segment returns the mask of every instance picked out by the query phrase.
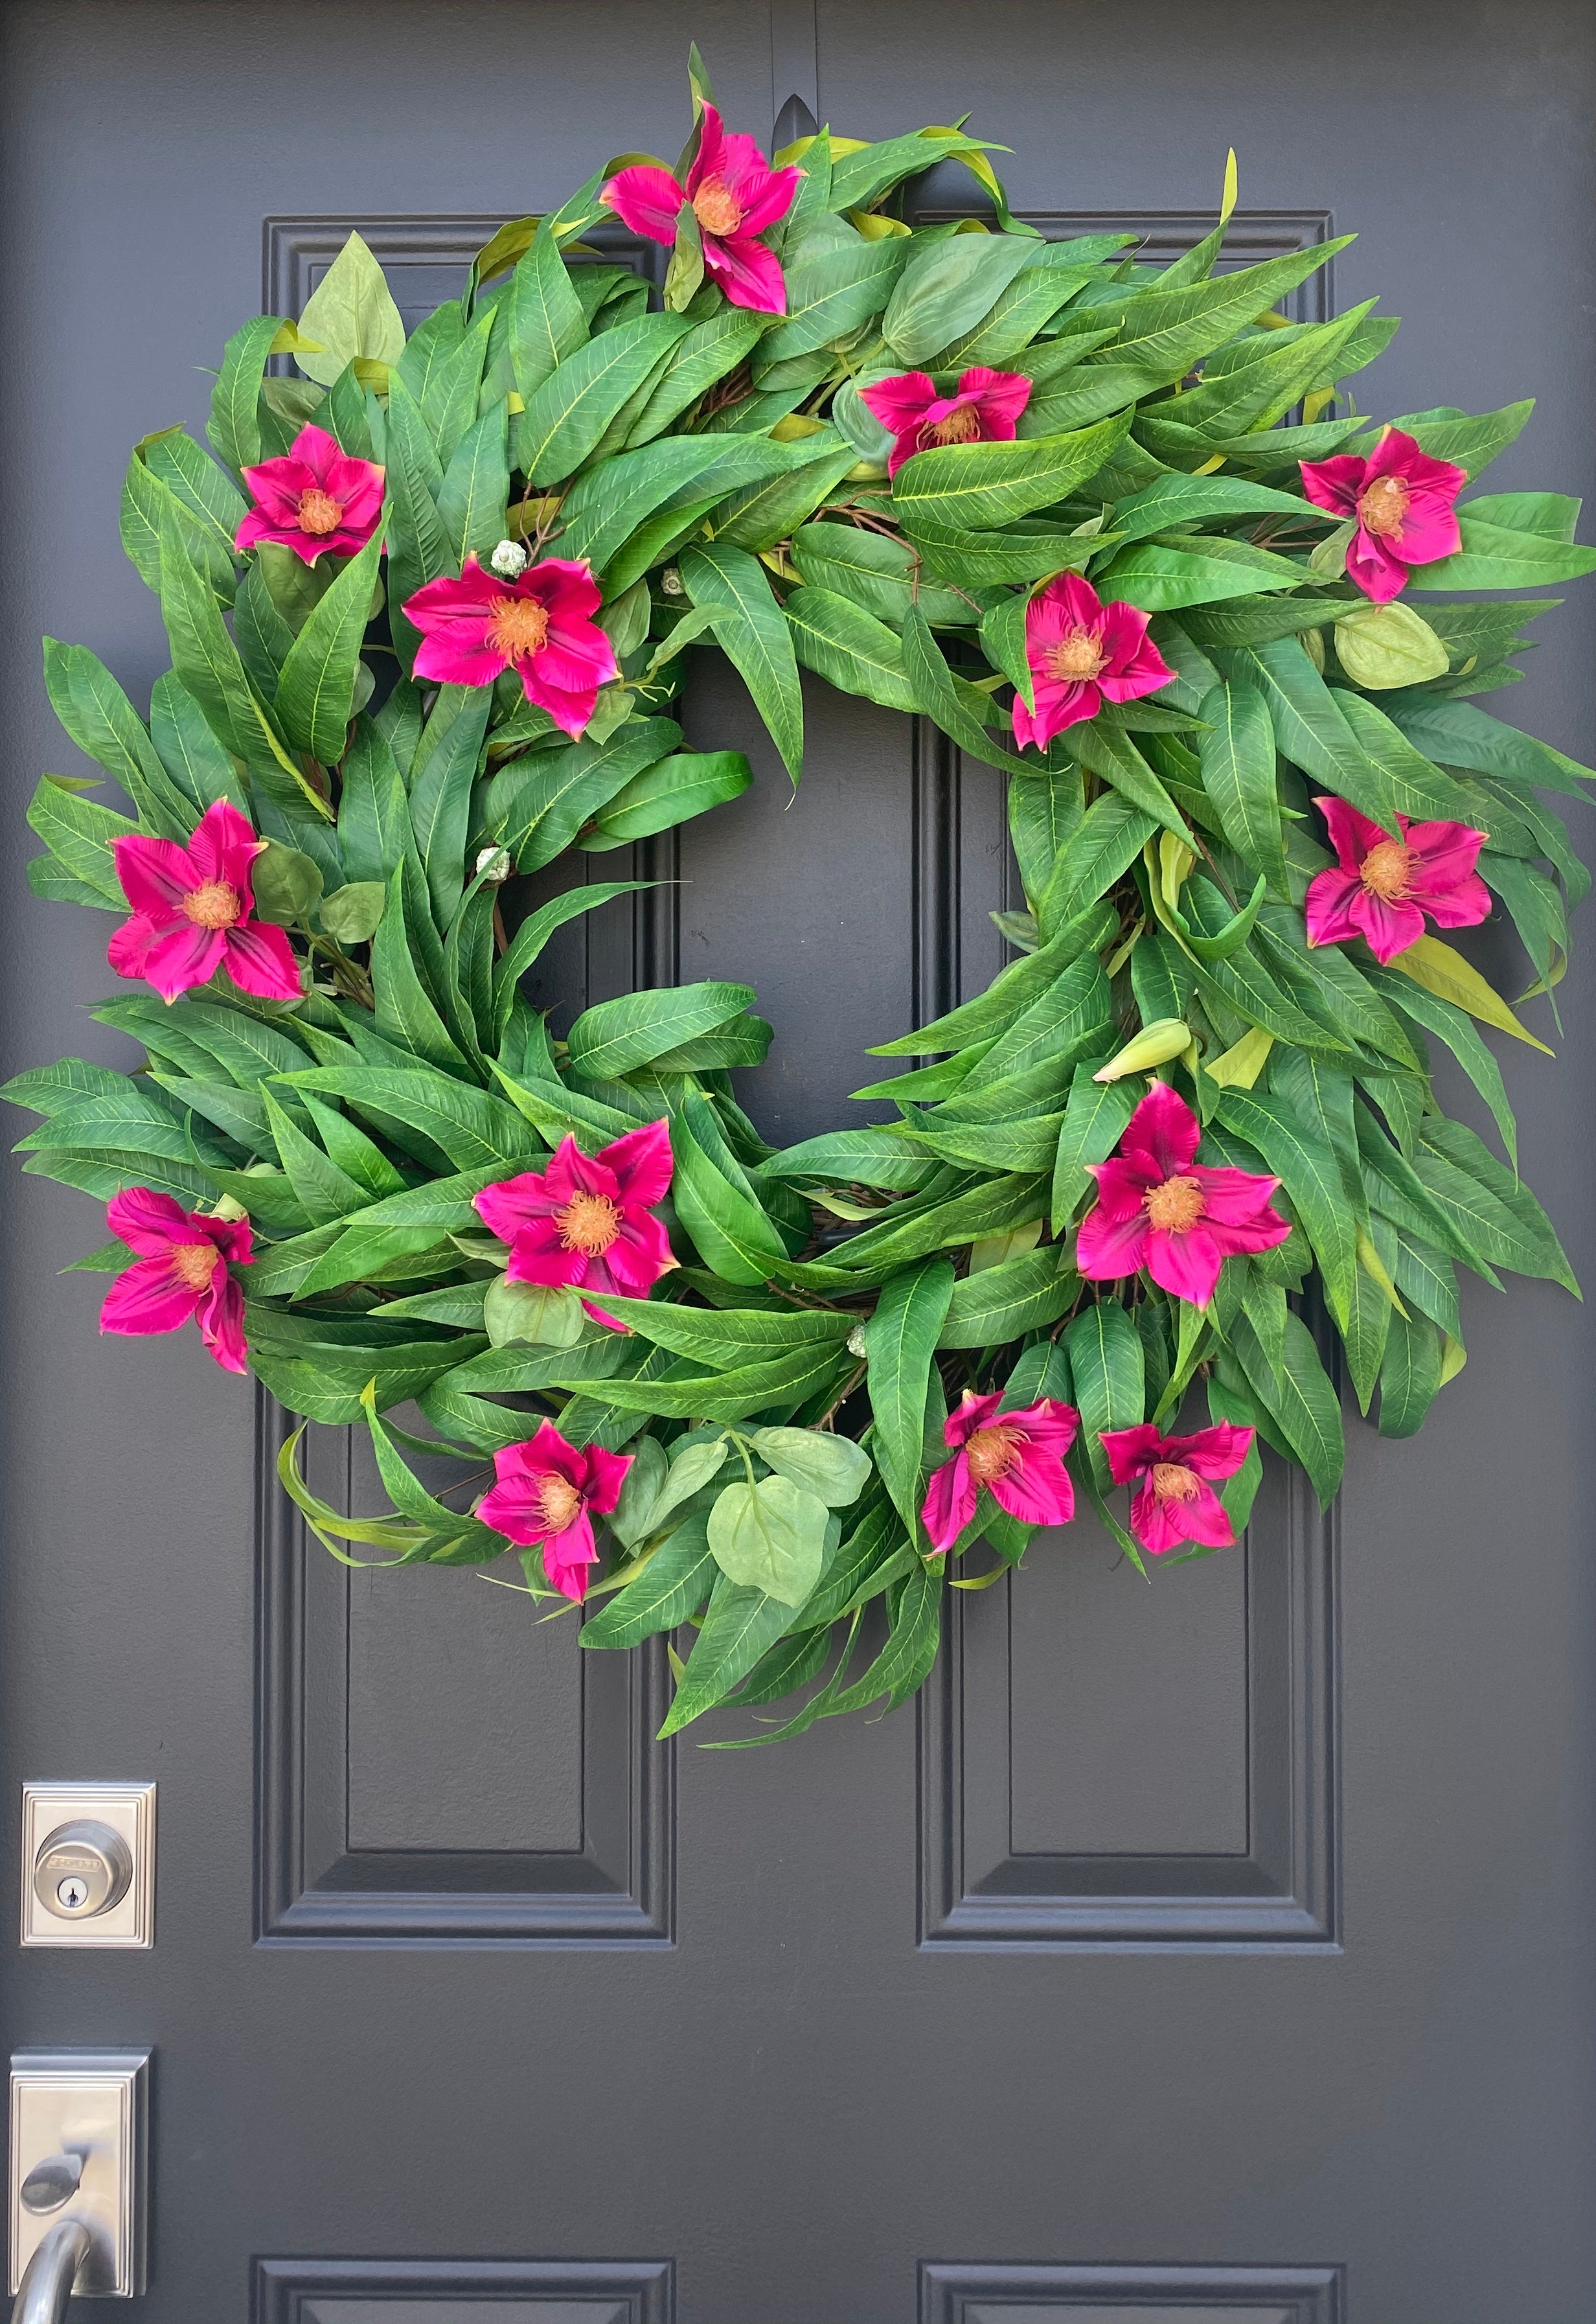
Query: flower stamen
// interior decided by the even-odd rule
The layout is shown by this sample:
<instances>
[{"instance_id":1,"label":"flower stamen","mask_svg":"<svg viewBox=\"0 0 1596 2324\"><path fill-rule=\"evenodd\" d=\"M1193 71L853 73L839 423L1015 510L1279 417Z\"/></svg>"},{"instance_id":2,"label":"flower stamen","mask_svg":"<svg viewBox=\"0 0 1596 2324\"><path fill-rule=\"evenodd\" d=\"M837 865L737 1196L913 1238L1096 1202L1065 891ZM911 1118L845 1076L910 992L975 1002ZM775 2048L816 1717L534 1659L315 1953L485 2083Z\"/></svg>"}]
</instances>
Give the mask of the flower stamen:
<instances>
[{"instance_id":1,"label":"flower stamen","mask_svg":"<svg viewBox=\"0 0 1596 2324\"><path fill-rule=\"evenodd\" d=\"M242 917L243 904L239 892L228 882L217 880L204 883L180 899L180 910L193 925L215 930L232 927Z\"/></svg>"},{"instance_id":2,"label":"flower stamen","mask_svg":"<svg viewBox=\"0 0 1596 2324\"><path fill-rule=\"evenodd\" d=\"M300 530L315 537L324 537L336 530L344 516L344 504L317 486L310 486L301 493L298 503L298 521Z\"/></svg>"},{"instance_id":3,"label":"flower stamen","mask_svg":"<svg viewBox=\"0 0 1596 2324\"><path fill-rule=\"evenodd\" d=\"M981 429L979 413L972 404L966 404L948 414L944 419L932 424L925 432L925 440L929 446L943 446L970 442L979 438Z\"/></svg>"},{"instance_id":4,"label":"flower stamen","mask_svg":"<svg viewBox=\"0 0 1596 2324\"><path fill-rule=\"evenodd\" d=\"M607 1195L580 1192L553 1214L565 1249L580 1250L585 1257L597 1258L609 1250L620 1233L621 1217L618 1204Z\"/></svg>"},{"instance_id":5,"label":"flower stamen","mask_svg":"<svg viewBox=\"0 0 1596 2324\"><path fill-rule=\"evenodd\" d=\"M970 1474L978 1486L989 1486L1004 1476L1012 1467L1024 1441L1023 1431L1000 1423L974 1431L965 1448Z\"/></svg>"},{"instance_id":6,"label":"flower stamen","mask_svg":"<svg viewBox=\"0 0 1596 2324\"><path fill-rule=\"evenodd\" d=\"M693 198L692 207L702 230L721 238L734 235L743 218L743 208L736 194L720 178L710 178L702 184Z\"/></svg>"},{"instance_id":7,"label":"flower stamen","mask_svg":"<svg viewBox=\"0 0 1596 2324\"><path fill-rule=\"evenodd\" d=\"M1086 682L1095 679L1105 666L1109 658L1103 646L1102 632L1076 625L1045 652L1046 667L1052 677L1065 682Z\"/></svg>"},{"instance_id":8,"label":"flower stamen","mask_svg":"<svg viewBox=\"0 0 1596 2324\"><path fill-rule=\"evenodd\" d=\"M1197 1223L1206 1209L1206 1199L1200 1181L1189 1176L1176 1175L1147 1192L1142 1201L1151 1228L1175 1233L1187 1233Z\"/></svg>"},{"instance_id":9,"label":"flower stamen","mask_svg":"<svg viewBox=\"0 0 1596 2324\"><path fill-rule=\"evenodd\" d=\"M1160 1462L1151 1470L1151 1480L1156 1499L1161 1503L1173 1499L1184 1503L1197 1499L1200 1490L1200 1481L1195 1472L1182 1464Z\"/></svg>"},{"instance_id":10,"label":"flower stamen","mask_svg":"<svg viewBox=\"0 0 1596 2324\"><path fill-rule=\"evenodd\" d=\"M1359 520L1364 530L1375 537L1389 537L1401 532L1410 503L1410 495L1405 484L1394 475L1378 476L1359 497L1357 506Z\"/></svg>"},{"instance_id":11,"label":"flower stamen","mask_svg":"<svg viewBox=\"0 0 1596 2324\"><path fill-rule=\"evenodd\" d=\"M551 1533L559 1533L567 1529L580 1514L583 1505L583 1497L579 1489L556 1473L547 1473L540 1480L537 1490L538 1508L543 1523Z\"/></svg>"},{"instance_id":12,"label":"flower stamen","mask_svg":"<svg viewBox=\"0 0 1596 2324\"><path fill-rule=\"evenodd\" d=\"M171 1245L170 1256L173 1273L185 1288L197 1293L208 1288L222 1258L216 1246L207 1242Z\"/></svg>"},{"instance_id":13,"label":"flower stamen","mask_svg":"<svg viewBox=\"0 0 1596 2324\"><path fill-rule=\"evenodd\" d=\"M1415 862L1414 851L1399 839L1385 838L1371 848L1359 867L1359 880L1369 893L1389 902L1399 901L1408 894Z\"/></svg>"},{"instance_id":14,"label":"flower stamen","mask_svg":"<svg viewBox=\"0 0 1596 2324\"><path fill-rule=\"evenodd\" d=\"M537 598L507 596L493 598L490 608L492 617L486 630L486 643L494 652L502 654L510 661L537 654L546 643L549 622L548 610Z\"/></svg>"}]
</instances>

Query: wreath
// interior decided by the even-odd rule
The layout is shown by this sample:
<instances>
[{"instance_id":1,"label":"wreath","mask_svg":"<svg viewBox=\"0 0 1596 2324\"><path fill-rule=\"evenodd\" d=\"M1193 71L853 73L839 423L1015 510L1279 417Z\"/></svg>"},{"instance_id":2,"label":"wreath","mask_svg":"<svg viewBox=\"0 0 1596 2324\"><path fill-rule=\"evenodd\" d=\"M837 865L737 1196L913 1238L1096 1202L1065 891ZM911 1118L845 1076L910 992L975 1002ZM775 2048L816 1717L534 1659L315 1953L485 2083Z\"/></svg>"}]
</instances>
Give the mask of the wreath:
<instances>
[{"instance_id":1,"label":"wreath","mask_svg":"<svg viewBox=\"0 0 1596 2324\"><path fill-rule=\"evenodd\" d=\"M694 52L692 136L678 164L622 155L551 215L506 225L477 256L464 290L408 336L375 259L353 234L297 320L258 318L226 343L204 447L179 427L142 438L126 470L121 539L160 602L172 657L142 718L87 646L46 641L47 689L67 733L128 795L129 816L47 775L32 800L33 892L108 912L118 992L93 1012L148 1053L133 1075L73 1058L21 1074L5 1094L39 1114L23 1165L108 1202L104 1330L148 1334L196 1321L208 1351L307 1422L366 1425L392 1511L353 1517L313 1494L287 1441L282 1482L335 1554L468 1565L517 1548L532 1600L582 1606L584 1647L682 1634L669 1733L727 1700L757 1706L817 1683L779 1731L917 1690L935 1659L945 1588L982 1588L1085 1501L1141 1573L1233 1544L1271 1448L1329 1499L1344 1457L1337 1367L1387 1437L1408 1436L1463 1361L1456 1268L1573 1280L1551 1224L1518 1174L1514 1120L1484 1028L1545 1047L1445 932L1508 915L1551 1013L1586 874L1542 793L1582 797L1591 774L1476 705L1515 678L1533 591L1596 567L1563 495L1473 490L1532 407L1367 420L1345 388L1397 328L1368 303L1317 324L1279 310L1343 241L1216 272L1236 185L1233 155L1215 231L1160 271L1121 233L1049 242L1012 215L986 147L957 127L866 143L819 133L773 156L724 125ZM600 1002L557 1037L520 985L558 926L645 883L584 881L531 908L528 878L569 853L599 857L734 800L752 779L741 754L687 750L670 710L695 642L730 657L795 783L803 750L800 670L936 725L1001 776L1026 908L997 916L1015 956L983 994L880 1044L896 1119L771 1149L737 1094L773 1038L745 984L703 982ZM971 215L914 226L905 189L944 160L973 177ZM1457 1061L1493 1118L1505 1161L1436 1101L1432 1045ZM662 292L582 237L613 220L671 251Z\"/></svg>"}]
</instances>

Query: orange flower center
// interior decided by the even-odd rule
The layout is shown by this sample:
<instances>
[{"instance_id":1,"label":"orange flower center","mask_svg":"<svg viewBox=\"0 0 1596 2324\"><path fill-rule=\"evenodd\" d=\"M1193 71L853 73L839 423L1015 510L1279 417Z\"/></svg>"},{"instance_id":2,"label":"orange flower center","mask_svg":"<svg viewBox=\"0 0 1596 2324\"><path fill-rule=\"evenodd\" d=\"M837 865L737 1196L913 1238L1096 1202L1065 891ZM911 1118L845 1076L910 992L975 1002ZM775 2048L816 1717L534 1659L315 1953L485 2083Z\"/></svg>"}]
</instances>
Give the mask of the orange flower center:
<instances>
[{"instance_id":1,"label":"orange flower center","mask_svg":"<svg viewBox=\"0 0 1596 2324\"><path fill-rule=\"evenodd\" d=\"M1095 679L1109 659L1103 649L1101 632L1077 625L1048 650L1045 659L1048 670L1055 678L1069 683Z\"/></svg>"},{"instance_id":2,"label":"orange flower center","mask_svg":"<svg viewBox=\"0 0 1596 2324\"><path fill-rule=\"evenodd\" d=\"M492 617L485 632L488 647L513 661L524 656L537 655L546 641L549 620L547 608L535 597L503 596L492 599L490 610Z\"/></svg>"},{"instance_id":3,"label":"orange flower center","mask_svg":"<svg viewBox=\"0 0 1596 2324\"><path fill-rule=\"evenodd\" d=\"M221 1260L220 1251L209 1242L173 1245L170 1253L172 1270L179 1281L188 1289L197 1293L207 1288Z\"/></svg>"},{"instance_id":4,"label":"orange flower center","mask_svg":"<svg viewBox=\"0 0 1596 2324\"><path fill-rule=\"evenodd\" d=\"M550 1533L559 1533L568 1528L581 1512L583 1505L582 1492L559 1474L545 1475L539 1486L537 1498L541 1519Z\"/></svg>"},{"instance_id":5,"label":"orange flower center","mask_svg":"<svg viewBox=\"0 0 1596 2324\"><path fill-rule=\"evenodd\" d=\"M194 925L212 929L225 928L234 924L242 915L243 907L240 894L229 882L214 880L182 896L179 908Z\"/></svg>"},{"instance_id":6,"label":"orange flower center","mask_svg":"<svg viewBox=\"0 0 1596 2324\"><path fill-rule=\"evenodd\" d=\"M1197 1497L1201 1482L1190 1469L1178 1463L1160 1462L1151 1471L1151 1480L1156 1499L1160 1503L1173 1499L1181 1502L1189 1502Z\"/></svg>"},{"instance_id":7,"label":"orange flower center","mask_svg":"<svg viewBox=\"0 0 1596 2324\"><path fill-rule=\"evenodd\" d=\"M1175 1176L1146 1193L1142 1202L1151 1228L1182 1234L1191 1230L1206 1212L1206 1202L1200 1181L1188 1176Z\"/></svg>"},{"instance_id":8,"label":"orange flower center","mask_svg":"<svg viewBox=\"0 0 1596 2324\"><path fill-rule=\"evenodd\" d=\"M1408 892L1414 863L1414 852L1399 839L1388 838L1377 843L1363 858L1359 875L1366 891L1387 901L1400 900Z\"/></svg>"},{"instance_id":9,"label":"orange flower center","mask_svg":"<svg viewBox=\"0 0 1596 2324\"><path fill-rule=\"evenodd\" d=\"M742 206L735 194L720 179L711 178L703 182L693 198L693 208L702 228L711 235L723 237L735 235L744 215Z\"/></svg>"},{"instance_id":10,"label":"orange flower center","mask_svg":"<svg viewBox=\"0 0 1596 2324\"><path fill-rule=\"evenodd\" d=\"M300 529L306 533L318 537L328 535L339 526L344 513L344 504L319 488L313 486L306 490L299 498L298 519Z\"/></svg>"},{"instance_id":11,"label":"orange flower center","mask_svg":"<svg viewBox=\"0 0 1596 2324\"><path fill-rule=\"evenodd\" d=\"M606 1195L580 1192L554 1214L564 1248L577 1250L589 1258L601 1256L615 1242L620 1231L620 1214L617 1204Z\"/></svg>"},{"instance_id":12,"label":"orange flower center","mask_svg":"<svg viewBox=\"0 0 1596 2324\"><path fill-rule=\"evenodd\" d=\"M1357 503L1359 519L1364 530L1376 537L1400 533L1409 505L1410 496L1405 484L1396 476L1383 475L1376 479L1361 496Z\"/></svg>"},{"instance_id":13,"label":"orange flower center","mask_svg":"<svg viewBox=\"0 0 1596 2324\"><path fill-rule=\"evenodd\" d=\"M932 425L927 432L929 443L938 446L962 443L977 440L980 433L980 421L977 410L972 405L964 405Z\"/></svg>"},{"instance_id":14,"label":"orange flower center","mask_svg":"<svg viewBox=\"0 0 1596 2324\"><path fill-rule=\"evenodd\" d=\"M970 1473L979 1486L989 1486L1003 1477L1014 1464L1024 1438L1023 1430L997 1423L975 1431L965 1448Z\"/></svg>"}]
</instances>

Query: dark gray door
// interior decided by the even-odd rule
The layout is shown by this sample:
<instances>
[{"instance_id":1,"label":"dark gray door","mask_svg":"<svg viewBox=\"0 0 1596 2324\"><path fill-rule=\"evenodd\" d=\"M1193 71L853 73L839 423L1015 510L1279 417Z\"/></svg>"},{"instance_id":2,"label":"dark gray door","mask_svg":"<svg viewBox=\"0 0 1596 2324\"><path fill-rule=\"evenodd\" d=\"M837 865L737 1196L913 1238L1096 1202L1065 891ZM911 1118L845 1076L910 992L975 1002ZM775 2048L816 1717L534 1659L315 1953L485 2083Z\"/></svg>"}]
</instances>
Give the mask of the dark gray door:
<instances>
[{"instance_id":1,"label":"dark gray door","mask_svg":"<svg viewBox=\"0 0 1596 2324\"><path fill-rule=\"evenodd\" d=\"M1595 2022L1588 1323L1550 1285L1476 1296L1469 1366L1415 1446L1353 1428L1346 1488L1328 1524L1277 1479L1242 1550L1140 1587L1083 1523L1007 1588L968 1599L922 1709L762 1752L657 1748L658 1666L582 1668L573 1637L470 1573L344 1574L287 1524L271 1481L272 1416L188 1343L97 1339L96 1279L56 1272L100 1237L82 1198L14 1174L5 1180L5 1755L11 1878L21 1778L155 1780L161 1831L152 1950L20 1952L6 1964L7 2044L154 2046L155 2245L144 2316L172 2324L1576 2324L1596 2307L1596 2209L1589 2196ZM281 312L358 221L412 309L445 295L488 225L556 200L615 145L677 149L688 37L703 47L731 122L761 133L794 92L841 133L878 135L975 110L1027 215L1133 224L1163 247L1201 230L1232 141L1243 165L1238 239L1256 254L1356 226L1334 288L1408 318L1368 387L1379 410L1544 399L1498 479L1576 490L1591 471L1595 23L1580 0L1352 0L1331 13L1250 0L775 0L227 5L221 0L15 0L7 11L5 1016L12 1065L124 1047L82 1012L106 987L97 925L27 896L21 807L39 770L64 764L37 672L37 633L90 641L136 693L165 665L157 608L116 547L115 499L131 438L205 410L204 364L263 291ZM682 839L675 916L612 917L558 964L567 1001L681 973L748 976L779 1033L753 1106L783 1142L842 1117L862 1048L990 977L1005 877L1000 779L887 713L815 689L809 773L795 806L734 681L706 661L689 713L700 746L748 743L757 789ZM1560 1066L1514 1068L1528 1174L1592 1276L1591 970L1575 959ZM1589 758L1591 598L1562 614L1513 715Z\"/></svg>"}]
</instances>

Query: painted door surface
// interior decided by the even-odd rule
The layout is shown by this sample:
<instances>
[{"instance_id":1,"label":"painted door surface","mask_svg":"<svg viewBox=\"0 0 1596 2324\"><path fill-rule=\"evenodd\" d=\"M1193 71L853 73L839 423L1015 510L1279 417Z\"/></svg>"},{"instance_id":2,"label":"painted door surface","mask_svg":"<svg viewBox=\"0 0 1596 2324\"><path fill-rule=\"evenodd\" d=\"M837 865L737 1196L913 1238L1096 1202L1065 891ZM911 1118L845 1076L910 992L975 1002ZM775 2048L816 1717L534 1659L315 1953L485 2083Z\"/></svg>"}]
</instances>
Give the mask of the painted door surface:
<instances>
[{"instance_id":1,"label":"painted door surface","mask_svg":"<svg viewBox=\"0 0 1596 2324\"><path fill-rule=\"evenodd\" d=\"M656 1746L662 1663L593 1656L472 1573L345 1574L289 1524L272 1481L275 1416L193 1343L99 1339L99 1278L57 1272L104 1238L92 1204L14 1167L5 1182L4 1748L9 1863L22 1778L154 1780L161 1836L152 1950L12 1952L4 1982L6 2045L154 2047L152 2288L133 2313L180 2324L1577 2324L1596 2306L1592 1754L1596 1660L1588 1499L1592 1323L1549 1284L1472 1297L1469 1366L1413 1445L1353 1425L1346 1486L1328 1519L1277 1474L1242 1548L1141 1586L1087 1522L1035 1552L1017 1582L964 1600L919 1712L830 1726L769 1752ZM762 136L793 94L839 133L873 136L963 115L1003 144L1012 199L1048 232L1126 224L1168 251L1205 229L1229 143L1243 165L1235 247L1254 257L1355 226L1333 290L1408 318L1362 393L1375 412L1542 399L1531 432L1493 474L1578 492L1592 472L1596 20L1578 0L1351 0L1331 14L1263 1L614 0L603 9L539 0L12 0L6 32L4 1018L9 1071L69 1052L123 1064L125 1045L86 1013L108 988L101 924L28 895L22 808L40 770L81 771L45 705L37 636L91 641L138 697L166 663L157 607L117 546L116 494L133 438L205 414L207 364L249 311L294 312L351 223L367 234L412 318L454 290L468 255L502 217L550 207L616 146L677 150L694 37L730 121ZM727 974L756 983L778 1041L748 1102L780 1143L844 1120L865 1046L931 1017L996 971L1006 862L1001 779L896 715L812 687L809 770L795 803L736 680L706 653L687 708L693 747L747 747L757 787L655 859L675 908L613 907L546 964L566 1009L640 982ZM1586 1277L1596 1272L1590 954L1567 977L1560 1065L1511 1064L1527 1168ZM1588 760L1596 598L1557 616L1511 715Z\"/></svg>"}]
</instances>

